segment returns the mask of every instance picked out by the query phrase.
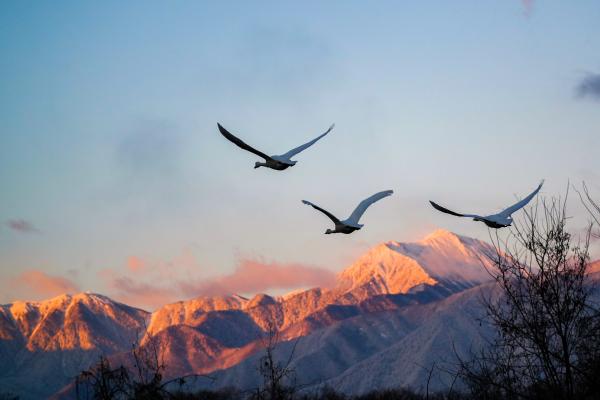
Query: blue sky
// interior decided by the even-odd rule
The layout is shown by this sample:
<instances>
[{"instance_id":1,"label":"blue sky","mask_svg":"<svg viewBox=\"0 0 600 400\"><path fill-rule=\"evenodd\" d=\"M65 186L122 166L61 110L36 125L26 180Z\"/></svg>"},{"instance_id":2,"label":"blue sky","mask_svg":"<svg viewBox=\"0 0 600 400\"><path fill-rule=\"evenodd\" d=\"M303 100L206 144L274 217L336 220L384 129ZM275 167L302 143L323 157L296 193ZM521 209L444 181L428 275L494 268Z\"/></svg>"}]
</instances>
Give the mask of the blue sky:
<instances>
[{"instance_id":1,"label":"blue sky","mask_svg":"<svg viewBox=\"0 0 600 400\"><path fill-rule=\"evenodd\" d=\"M528 193L545 177L544 196L563 194L568 182L587 181L595 194L600 194L600 103L594 95L577 96L577 85L600 72L600 4L596 1L525 3L517 1L368 2L1 2L0 9L0 129L0 280L5 282L0 301L47 296L19 276L32 269L69 282L74 289L116 293L111 278L126 276L131 257L144 261L147 287L175 284L181 279L206 280L233 273L247 260L339 270L372 245L388 240L415 241L438 226L473 237L488 238L485 226L433 212L427 199L472 212L496 211ZM252 168L256 158L225 141L216 130L217 121L266 153L281 153L323 132L334 121L337 126L331 134L298 157L298 165L284 172ZM330 221L299 202L307 198L344 217L363 198L382 189L395 189L395 195L371 208L364 217L365 228L350 236L322 235ZM573 223L577 229L585 225L586 217L572 195ZM18 221L29 223L32 229L13 229Z\"/></svg>"}]
</instances>

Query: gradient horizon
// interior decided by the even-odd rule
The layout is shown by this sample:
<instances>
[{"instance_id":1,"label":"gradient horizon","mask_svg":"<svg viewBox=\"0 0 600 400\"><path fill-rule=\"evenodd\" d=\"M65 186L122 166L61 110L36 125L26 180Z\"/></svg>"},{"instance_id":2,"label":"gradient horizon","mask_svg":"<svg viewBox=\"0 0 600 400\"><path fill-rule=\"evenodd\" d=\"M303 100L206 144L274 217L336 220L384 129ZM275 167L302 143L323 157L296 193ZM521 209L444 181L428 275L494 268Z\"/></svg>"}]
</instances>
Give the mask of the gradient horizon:
<instances>
[{"instance_id":1,"label":"gradient horizon","mask_svg":"<svg viewBox=\"0 0 600 400\"><path fill-rule=\"evenodd\" d=\"M542 178L546 180L541 196L563 196L568 184L586 181L595 197L600 197L600 108L600 93L582 96L580 85L600 73L600 4L593 1L571 3L516 1L436 3L356 2L229 2L225 4L192 2L108 2L101 4L65 1L49 3L3 2L0 12L0 140L0 304L20 299L39 299L63 292L94 291L124 299L129 295L152 292L163 301L174 300L171 288L182 282L214 282L244 275L249 282L267 272L280 277L262 285L236 288L274 293L326 280L371 246L387 240L416 241L438 227L485 240L489 234L484 225L438 213L429 206L430 199L463 212L495 212L531 192ZM337 125L327 137L296 157L297 165L283 172L252 168L257 158L226 141L216 130L217 122L268 154L286 151ZM331 221L300 203L306 198L340 215L348 215L361 199L386 188L396 193L370 208L363 217L364 229L351 235L323 235ZM588 218L572 190L569 203L573 230L582 230Z\"/></svg>"}]
</instances>

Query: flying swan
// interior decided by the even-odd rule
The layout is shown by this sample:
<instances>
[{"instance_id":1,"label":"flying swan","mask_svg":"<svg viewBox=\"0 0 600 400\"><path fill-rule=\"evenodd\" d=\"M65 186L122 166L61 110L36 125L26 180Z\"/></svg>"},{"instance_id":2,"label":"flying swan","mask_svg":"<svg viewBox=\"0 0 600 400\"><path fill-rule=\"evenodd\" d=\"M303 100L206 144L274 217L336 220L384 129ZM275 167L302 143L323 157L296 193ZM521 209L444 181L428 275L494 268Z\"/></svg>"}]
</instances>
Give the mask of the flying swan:
<instances>
[{"instance_id":1,"label":"flying swan","mask_svg":"<svg viewBox=\"0 0 600 400\"><path fill-rule=\"evenodd\" d=\"M340 233L349 234L360 229L365 225L357 223L363 214L370 205L392 194L393 190L387 190L385 191L381 191L362 201L360 203L348 218L344 220L340 220L332 214L324 209L306 200L302 200L303 203L310 206L323 213L333 221L335 225L335 230L327 229L324 234Z\"/></svg>"},{"instance_id":2,"label":"flying swan","mask_svg":"<svg viewBox=\"0 0 600 400\"><path fill-rule=\"evenodd\" d=\"M256 162L254 168L265 167L277 170L284 170L295 165L297 161L292 161L291 158L311 146L330 132L334 128L335 124L332 124L327 131L314 139L281 155L277 155L269 156L262 152L253 148L232 134L218 123L218 128L220 132L225 138L233 143L237 146L243 149L253 153L266 160L263 162Z\"/></svg>"},{"instance_id":3,"label":"flying swan","mask_svg":"<svg viewBox=\"0 0 600 400\"><path fill-rule=\"evenodd\" d=\"M441 206L430 200L431 205L436 209L441 212L460 217L466 217L473 218L474 221L480 221L484 223L489 227L496 229L511 226L513 220L511 216L512 214L522 208L530 202L533 197L537 194L545 181L542 180L538 187L533 192L523 199L515 204L496 214L485 216L481 216L473 214L463 214L452 211Z\"/></svg>"}]
</instances>

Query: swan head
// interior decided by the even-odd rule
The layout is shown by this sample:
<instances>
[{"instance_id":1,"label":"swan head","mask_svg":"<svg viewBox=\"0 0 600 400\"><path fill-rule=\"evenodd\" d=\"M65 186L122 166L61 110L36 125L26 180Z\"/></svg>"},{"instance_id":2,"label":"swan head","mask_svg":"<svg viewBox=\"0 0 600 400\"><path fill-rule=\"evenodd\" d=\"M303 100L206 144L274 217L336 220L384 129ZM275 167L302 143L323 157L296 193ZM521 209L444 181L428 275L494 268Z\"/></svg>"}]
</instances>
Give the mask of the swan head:
<instances>
[{"instance_id":1,"label":"swan head","mask_svg":"<svg viewBox=\"0 0 600 400\"><path fill-rule=\"evenodd\" d=\"M334 233L334 231L330 229L327 229L324 234L330 234Z\"/></svg>"}]
</instances>

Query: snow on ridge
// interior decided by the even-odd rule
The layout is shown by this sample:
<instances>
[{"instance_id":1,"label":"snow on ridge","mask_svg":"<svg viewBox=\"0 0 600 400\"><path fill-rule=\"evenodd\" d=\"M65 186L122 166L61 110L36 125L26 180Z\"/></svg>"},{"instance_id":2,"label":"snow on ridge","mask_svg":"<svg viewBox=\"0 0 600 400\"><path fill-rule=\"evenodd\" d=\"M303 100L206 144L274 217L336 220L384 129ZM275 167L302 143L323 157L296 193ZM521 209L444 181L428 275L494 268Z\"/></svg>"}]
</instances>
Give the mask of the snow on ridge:
<instances>
[{"instance_id":1,"label":"snow on ridge","mask_svg":"<svg viewBox=\"0 0 600 400\"><path fill-rule=\"evenodd\" d=\"M491 279L484 265L487 261L486 254L493 250L492 246L484 242L452 233L444 230L437 230L420 241L415 243L391 245L392 249L413 258L432 276L437 279L456 281L472 284L485 282Z\"/></svg>"},{"instance_id":2,"label":"snow on ridge","mask_svg":"<svg viewBox=\"0 0 600 400\"><path fill-rule=\"evenodd\" d=\"M382 293L406 293L416 286L425 284L432 285L443 283L462 288L488 281L491 278L481 262L486 260L485 253L494 249L489 245L478 240L458 235L442 229L438 229L421 240L416 242L405 242L389 241L373 247L350 266L338 274L338 286L346 290L351 290L355 288L371 284L375 284Z\"/></svg>"}]
</instances>

